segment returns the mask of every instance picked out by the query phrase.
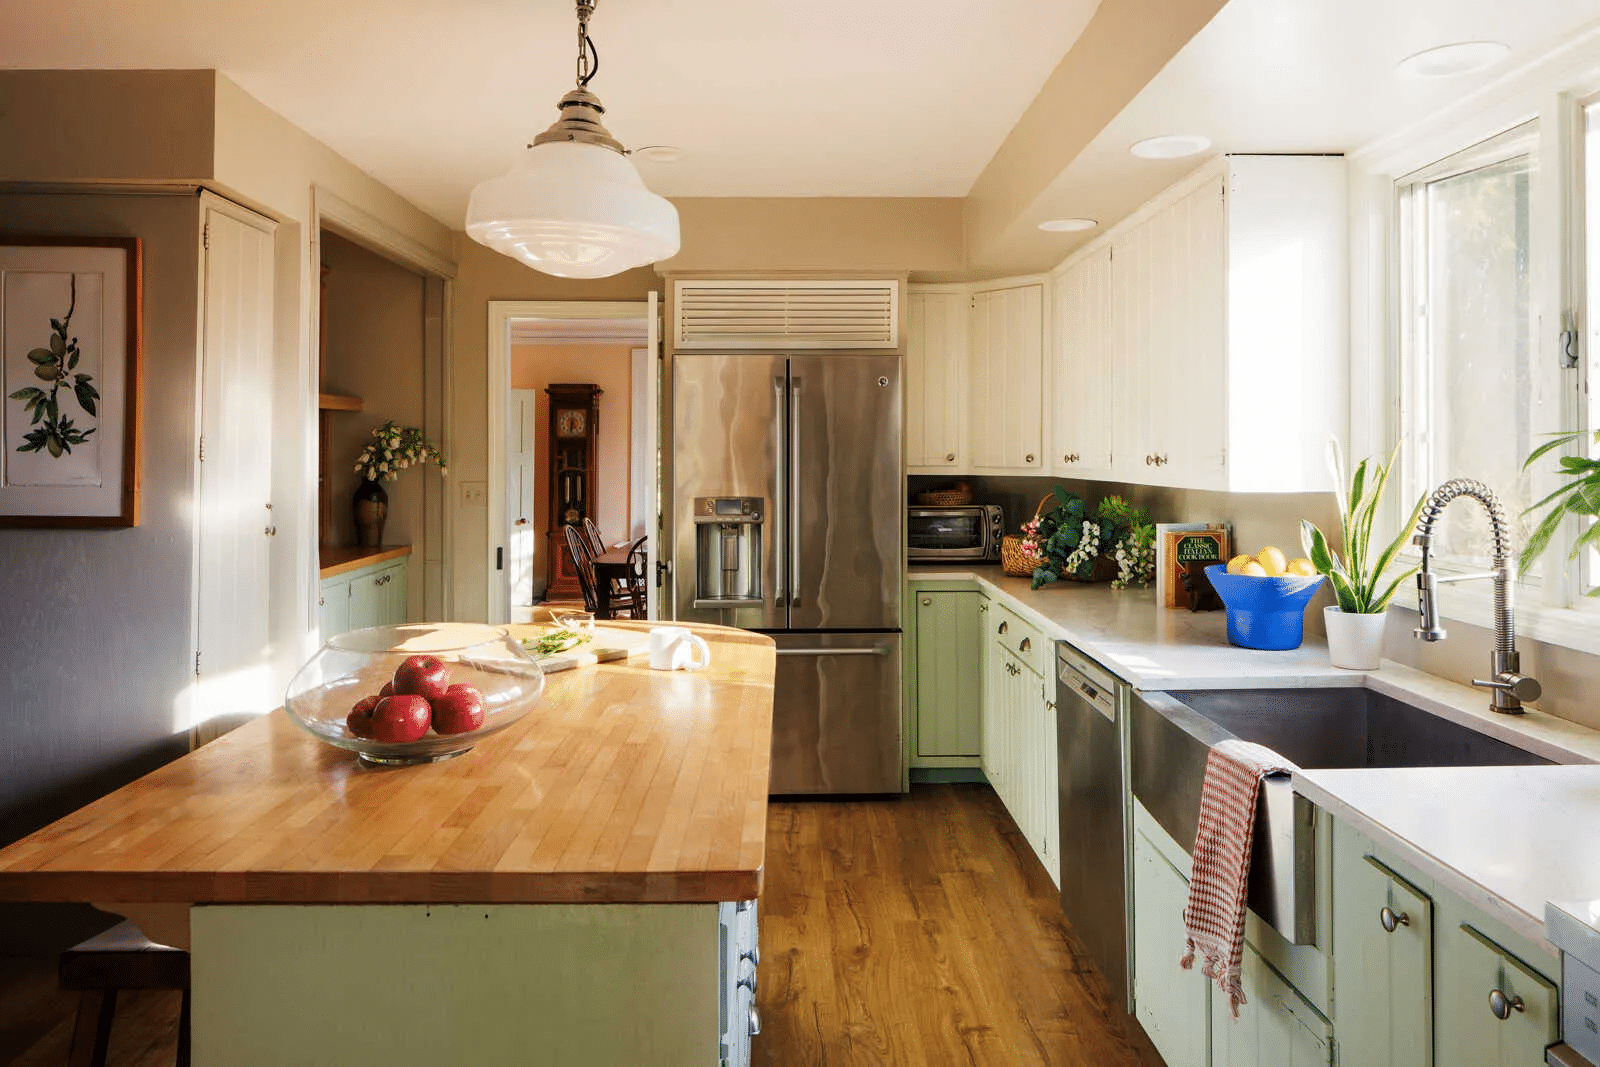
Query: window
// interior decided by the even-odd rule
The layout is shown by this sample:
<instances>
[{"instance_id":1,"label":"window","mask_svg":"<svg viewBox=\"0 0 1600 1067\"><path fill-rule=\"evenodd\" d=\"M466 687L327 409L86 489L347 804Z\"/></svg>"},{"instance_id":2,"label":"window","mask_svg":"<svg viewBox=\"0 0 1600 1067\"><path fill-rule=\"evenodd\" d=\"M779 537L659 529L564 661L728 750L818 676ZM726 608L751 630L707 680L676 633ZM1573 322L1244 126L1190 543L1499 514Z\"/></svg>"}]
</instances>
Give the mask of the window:
<instances>
[{"instance_id":1,"label":"window","mask_svg":"<svg viewBox=\"0 0 1600 1067\"><path fill-rule=\"evenodd\" d=\"M1453 477L1475 478L1489 485L1501 499L1513 528L1513 544L1522 544L1538 519L1521 513L1556 485L1553 474L1522 470L1523 460L1545 434L1568 428L1561 373L1554 360L1540 357L1538 287L1548 254L1536 242L1539 186L1538 124L1528 123L1398 181L1401 248L1401 422L1406 441L1401 489L1407 502ZM1462 503L1448 508L1435 529L1435 546L1442 565L1481 569L1491 562L1490 526L1482 508ZM1525 575L1525 582L1539 583L1550 556Z\"/></svg>"}]
</instances>

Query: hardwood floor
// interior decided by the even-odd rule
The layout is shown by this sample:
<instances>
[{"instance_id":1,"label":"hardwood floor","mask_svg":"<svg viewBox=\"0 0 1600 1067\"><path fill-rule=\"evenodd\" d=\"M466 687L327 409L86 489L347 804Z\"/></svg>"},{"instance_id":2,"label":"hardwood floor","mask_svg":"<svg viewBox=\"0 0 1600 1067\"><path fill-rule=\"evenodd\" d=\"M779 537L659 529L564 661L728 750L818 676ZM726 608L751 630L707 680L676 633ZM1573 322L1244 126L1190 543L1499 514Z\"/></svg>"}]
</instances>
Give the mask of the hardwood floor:
<instances>
[{"instance_id":1,"label":"hardwood floor","mask_svg":"<svg viewBox=\"0 0 1600 1067\"><path fill-rule=\"evenodd\" d=\"M1160 1067L1161 1061L1141 1031L1107 1006L1105 982L1090 964L1060 912L1055 887L991 789L982 785L929 785L897 800L773 803L768 810L767 872L760 913L762 952L758 996L764 1032L754 1043L756 1063L769 1067L828 1067L981 1065L1073 1067Z\"/></svg>"},{"instance_id":2,"label":"hardwood floor","mask_svg":"<svg viewBox=\"0 0 1600 1067\"><path fill-rule=\"evenodd\" d=\"M899 800L774 802L769 809L766 883L761 905L761 959L758 1000L765 1031L754 1043L755 1062L763 1067L1028 1067L1160 1067L1160 1060L1142 1033L1107 1008L1104 981L1088 964L1059 910L1054 885L987 785L920 786ZM33 1067L65 1064L77 996L57 989L54 956L0 956L0 1064ZM109 1060L111 1067L165 1067L174 1061L180 994L135 991L120 1000Z\"/></svg>"}]
</instances>

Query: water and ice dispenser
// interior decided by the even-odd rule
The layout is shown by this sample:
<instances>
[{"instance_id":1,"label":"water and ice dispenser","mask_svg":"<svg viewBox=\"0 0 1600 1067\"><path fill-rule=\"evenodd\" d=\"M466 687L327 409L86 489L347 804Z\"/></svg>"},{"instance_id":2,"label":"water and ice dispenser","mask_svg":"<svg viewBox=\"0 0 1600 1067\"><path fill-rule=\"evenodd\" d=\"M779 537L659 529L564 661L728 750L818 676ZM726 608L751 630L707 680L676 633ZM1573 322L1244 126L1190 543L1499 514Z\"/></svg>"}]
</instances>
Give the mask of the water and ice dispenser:
<instances>
[{"instance_id":1,"label":"water and ice dispenser","mask_svg":"<svg viewBox=\"0 0 1600 1067\"><path fill-rule=\"evenodd\" d=\"M763 499L750 497L706 497L694 499L693 508L696 533L696 608L728 608L762 603L761 571L762 563Z\"/></svg>"}]
</instances>

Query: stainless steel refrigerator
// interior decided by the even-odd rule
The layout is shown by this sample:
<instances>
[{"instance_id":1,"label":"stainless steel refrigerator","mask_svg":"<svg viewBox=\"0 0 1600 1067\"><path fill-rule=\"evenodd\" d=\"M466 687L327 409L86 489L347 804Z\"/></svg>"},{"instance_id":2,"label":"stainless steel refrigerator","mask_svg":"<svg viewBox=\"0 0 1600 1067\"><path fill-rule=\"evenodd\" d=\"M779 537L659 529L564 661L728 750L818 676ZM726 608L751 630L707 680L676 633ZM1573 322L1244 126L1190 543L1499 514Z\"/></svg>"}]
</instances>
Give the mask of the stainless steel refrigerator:
<instances>
[{"instance_id":1,"label":"stainless steel refrigerator","mask_svg":"<svg viewBox=\"0 0 1600 1067\"><path fill-rule=\"evenodd\" d=\"M890 355L823 352L793 355L677 353L672 368L671 424L674 616L680 620L720 623L773 634L778 644L771 788L774 794L892 793L901 790L901 576L905 521L900 357Z\"/></svg>"}]
</instances>

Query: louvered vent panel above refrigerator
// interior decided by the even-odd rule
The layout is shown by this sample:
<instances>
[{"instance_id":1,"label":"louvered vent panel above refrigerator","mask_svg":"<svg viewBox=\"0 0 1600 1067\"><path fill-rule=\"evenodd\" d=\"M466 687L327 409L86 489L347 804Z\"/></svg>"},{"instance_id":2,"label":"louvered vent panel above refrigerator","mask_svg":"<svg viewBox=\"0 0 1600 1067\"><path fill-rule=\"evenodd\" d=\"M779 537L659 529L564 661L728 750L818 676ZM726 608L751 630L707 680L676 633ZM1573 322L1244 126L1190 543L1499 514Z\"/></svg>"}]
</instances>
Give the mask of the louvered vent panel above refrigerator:
<instances>
[{"instance_id":1,"label":"louvered vent panel above refrigerator","mask_svg":"<svg viewBox=\"0 0 1600 1067\"><path fill-rule=\"evenodd\" d=\"M795 280L691 279L674 281L675 348L689 350L897 349L900 345L899 332L901 282L895 279Z\"/></svg>"}]
</instances>

